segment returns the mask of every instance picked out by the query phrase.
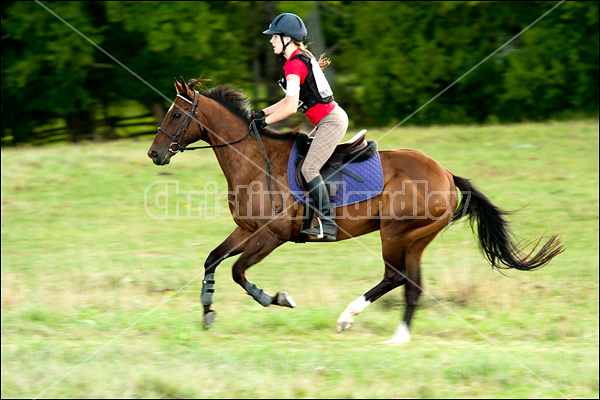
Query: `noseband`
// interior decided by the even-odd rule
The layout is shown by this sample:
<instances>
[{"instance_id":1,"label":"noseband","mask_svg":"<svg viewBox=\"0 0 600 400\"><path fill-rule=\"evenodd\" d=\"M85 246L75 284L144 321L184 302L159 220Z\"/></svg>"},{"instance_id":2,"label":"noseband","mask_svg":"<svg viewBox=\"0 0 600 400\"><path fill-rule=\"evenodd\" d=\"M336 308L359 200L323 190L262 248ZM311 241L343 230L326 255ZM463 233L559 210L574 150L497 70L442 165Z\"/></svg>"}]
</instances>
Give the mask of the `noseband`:
<instances>
[{"instance_id":1,"label":"noseband","mask_svg":"<svg viewBox=\"0 0 600 400\"><path fill-rule=\"evenodd\" d=\"M185 149L185 148L180 147L181 140L187 131L192 120L195 115L195 120L198 122L201 133L204 129L204 128L199 117L199 115L196 109L198 104L199 95L199 91L194 91L194 100L193 102L188 99L180 94L176 95L192 105L190 110L187 115L178 128L176 134L172 135L167 132L160 127L158 127L158 131L162 133L172 140L172 142L168 148L169 152L174 154Z\"/></svg>"}]
</instances>

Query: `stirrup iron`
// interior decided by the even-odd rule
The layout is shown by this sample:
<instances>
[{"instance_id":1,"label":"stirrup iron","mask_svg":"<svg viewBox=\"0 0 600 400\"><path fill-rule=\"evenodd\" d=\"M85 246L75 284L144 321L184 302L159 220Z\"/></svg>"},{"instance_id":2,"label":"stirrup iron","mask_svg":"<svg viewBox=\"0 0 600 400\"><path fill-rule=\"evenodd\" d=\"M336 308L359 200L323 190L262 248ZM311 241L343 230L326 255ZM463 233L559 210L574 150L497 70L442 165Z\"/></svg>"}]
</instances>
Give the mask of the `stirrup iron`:
<instances>
[{"instance_id":1,"label":"stirrup iron","mask_svg":"<svg viewBox=\"0 0 600 400\"><path fill-rule=\"evenodd\" d=\"M322 222L319 216L315 217L317 218L319 229L319 234L317 235L316 236L317 239L323 239L324 237L324 231Z\"/></svg>"}]
</instances>

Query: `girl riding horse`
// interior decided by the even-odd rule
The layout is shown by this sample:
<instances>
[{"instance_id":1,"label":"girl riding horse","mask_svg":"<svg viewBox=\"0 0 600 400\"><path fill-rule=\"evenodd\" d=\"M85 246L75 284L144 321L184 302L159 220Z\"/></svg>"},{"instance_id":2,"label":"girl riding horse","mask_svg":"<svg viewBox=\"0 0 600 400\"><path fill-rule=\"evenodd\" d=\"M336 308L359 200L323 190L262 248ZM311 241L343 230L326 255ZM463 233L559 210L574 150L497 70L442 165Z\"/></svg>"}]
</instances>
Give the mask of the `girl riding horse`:
<instances>
[{"instance_id":1,"label":"girl riding horse","mask_svg":"<svg viewBox=\"0 0 600 400\"><path fill-rule=\"evenodd\" d=\"M284 72L279 84L287 91L284 99L254 114L252 123L258 131L270 124L284 120L295 113L298 108L305 113L309 120L315 127L310 134L313 140L301 170L310 197L321 218L322 230L318 227L303 230L301 233L329 241L336 241L337 228L328 191L320 174L320 170L330 157L338 144L346 133L348 126L348 115L334 100L332 91L322 71L331 62L322 55L318 61L308 50L303 42L307 35L306 27L301 18L294 14L285 13L277 16L263 33L272 35L270 42L275 54L279 54L287 60L283 66Z\"/></svg>"}]
</instances>

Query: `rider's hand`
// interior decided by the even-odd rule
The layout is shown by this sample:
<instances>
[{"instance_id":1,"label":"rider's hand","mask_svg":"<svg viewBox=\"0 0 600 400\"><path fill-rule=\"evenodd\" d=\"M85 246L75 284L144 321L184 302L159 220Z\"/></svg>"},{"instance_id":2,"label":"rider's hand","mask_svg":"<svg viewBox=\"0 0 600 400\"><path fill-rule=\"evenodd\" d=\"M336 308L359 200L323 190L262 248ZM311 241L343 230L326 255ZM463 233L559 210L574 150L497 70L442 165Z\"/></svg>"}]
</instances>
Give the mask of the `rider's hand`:
<instances>
[{"instance_id":1,"label":"rider's hand","mask_svg":"<svg viewBox=\"0 0 600 400\"><path fill-rule=\"evenodd\" d=\"M258 131L262 130L267 124L265 120L265 118L256 118L252 120L250 124L255 126L257 130Z\"/></svg>"},{"instance_id":2,"label":"rider's hand","mask_svg":"<svg viewBox=\"0 0 600 400\"><path fill-rule=\"evenodd\" d=\"M261 110L257 112L253 111L251 111L251 120L264 118L265 116L265 112L262 110Z\"/></svg>"}]
</instances>

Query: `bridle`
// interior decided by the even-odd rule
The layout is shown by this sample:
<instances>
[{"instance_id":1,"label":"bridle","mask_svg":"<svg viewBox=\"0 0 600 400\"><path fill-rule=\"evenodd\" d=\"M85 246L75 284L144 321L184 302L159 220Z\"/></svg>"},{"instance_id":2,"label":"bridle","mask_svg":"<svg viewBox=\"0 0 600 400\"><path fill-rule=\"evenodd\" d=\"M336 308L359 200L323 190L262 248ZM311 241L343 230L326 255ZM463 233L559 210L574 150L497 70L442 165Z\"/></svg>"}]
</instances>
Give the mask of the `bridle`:
<instances>
[{"instance_id":1,"label":"bridle","mask_svg":"<svg viewBox=\"0 0 600 400\"><path fill-rule=\"evenodd\" d=\"M275 181L276 190L281 198L281 207L275 208L272 195L271 182L271 177L274 173L272 165L255 124L251 122L249 131L241 138L231 142L221 144L204 146L190 147L180 147L181 140L187 131L194 116L200 128L201 133L206 131L199 117L198 111L196 110L199 98L199 92L194 90L194 100L193 102L184 96L178 93L177 97L181 98L192 105L190 110L178 128L174 136L170 134L160 127L157 130L172 140L168 148L169 152L175 154L181 151L222 147L227 146L241 142L251 134L257 141L265 158L267 185L273 210L278 213L283 210L283 198L278 186L277 181Z\"/></svg>"},{"instance_id":2,"label":"bridle","mask_svg":"<svg viewBox=\"0 0 600 400\"><path fill-rule=\"evenodd\" d=\"M193 102L188 99L182 95L178 93L176 96L191 104L192 106L185 118L181 123L177 129L176 133L172 135L164 130L160 127L158 127L158 131L162 133L170 139L172 140L168 148L169 152L174 154L181 150L180 144L181 140L187 131L192 120L195 116L200 128L201 132L205 129L204 128L199 117L199 115L196 109L198 104L199 95L199 91L194 91L194 100Z\"/></svg>"},{"instance_id":3,"label":"bridle","mask_svg":"<svg viewBox=\"0 0 600 400\"><path fill-rule=\"evenodd\" d=\"M199 126L201 133L206 131L206 129L202 124L197 109L199 97L199 92L194 90L194 100L193 102L181 94L176 95L193 106L177 129L176 133L173 135L169 133L160 127L157 130L172 140L168 148L168 151L174 154L181 151L211 148L221 147L231 145L242 141L252 132L248 131L241 139L236 140L232 142L215 145L191 147L181 147L180 142L190 126L192 119L196 120Z\"/></svg>"}]
</instances>

